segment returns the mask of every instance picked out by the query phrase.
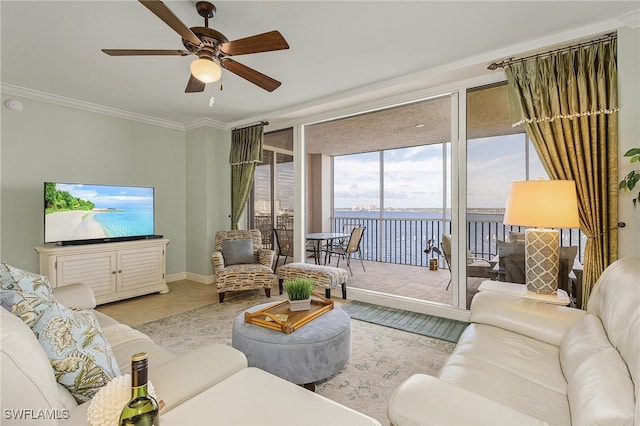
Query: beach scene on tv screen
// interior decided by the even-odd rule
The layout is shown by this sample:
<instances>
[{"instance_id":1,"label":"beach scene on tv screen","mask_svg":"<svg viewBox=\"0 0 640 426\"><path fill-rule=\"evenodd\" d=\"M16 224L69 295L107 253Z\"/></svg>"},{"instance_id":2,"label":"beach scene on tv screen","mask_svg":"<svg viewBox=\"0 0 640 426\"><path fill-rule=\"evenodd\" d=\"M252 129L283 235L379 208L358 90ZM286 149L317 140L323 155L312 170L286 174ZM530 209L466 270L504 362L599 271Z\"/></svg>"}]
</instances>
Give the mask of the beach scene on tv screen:
<instances>
[{"instance_id":1,"label":"beach scene on tv screen","mask_svg":"<svg viewBox=\"0 0 640 426\"><path fill-rule=\"evenodd\" d=\"M93 239L99 239L151 235L154 231L154 213L153 188L97 185L50 183L45 183L45 242L54 242Z\"/></svg>"}]
</instances>

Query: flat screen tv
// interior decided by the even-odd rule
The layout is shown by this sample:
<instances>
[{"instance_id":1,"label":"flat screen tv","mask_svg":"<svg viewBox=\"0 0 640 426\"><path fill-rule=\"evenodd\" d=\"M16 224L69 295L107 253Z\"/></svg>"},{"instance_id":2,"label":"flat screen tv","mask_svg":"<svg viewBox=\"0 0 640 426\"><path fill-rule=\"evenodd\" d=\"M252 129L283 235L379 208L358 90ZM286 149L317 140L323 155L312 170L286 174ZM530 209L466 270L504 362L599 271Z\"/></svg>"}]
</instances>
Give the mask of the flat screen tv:
<instances>
[{"instance_id":1,"label":"flat screen tv","mask_svg":"<svg viewBox=\"0 0 640 426\"><path fill-rule=\"evenodd\" d=\"M154 234L154 187L146 187L106 185L51 182L44 182L44 242L62 245L95 243L161 237Z\"/></svg>"}]
</instances>

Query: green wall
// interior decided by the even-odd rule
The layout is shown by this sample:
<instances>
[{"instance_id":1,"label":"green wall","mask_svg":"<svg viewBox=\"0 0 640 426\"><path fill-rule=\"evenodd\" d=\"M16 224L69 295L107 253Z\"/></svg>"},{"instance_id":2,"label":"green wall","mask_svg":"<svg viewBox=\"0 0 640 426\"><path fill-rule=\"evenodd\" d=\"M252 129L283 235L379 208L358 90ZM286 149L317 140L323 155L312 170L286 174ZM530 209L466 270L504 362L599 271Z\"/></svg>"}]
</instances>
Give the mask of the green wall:
<instances>
[{"instance_id":1,"label":"green wall","mask_svg":"<svg viewBox=\"0 0 640 426\"><path fill-rule=\"evenodd\" d=\"M154 186L156 195L156 232L170 239L167 256L167 274L182 273L186 270L187 236L186 232L187 214L186 173L187 165L185 132L19 97L2 94L1 121L1 173L0 255L2 261L32 271L38 272L38 259L33 247L43 243L43 181L81 182L106 184ZM4 105L6 99L19 99L24 105L24 110L18 113L9 111Z\"/></svg>"},{"instance_id":2,"label":"green wall","mask_svg":"<svg viewBox=\"0 0 640 426\"><path fill-rule=\"evenodd\" d=\"M187 203L189 207L187 214L187 278L200 282L210 282L213 275L213 269L210 256L213 251L215 232L224 229L229 229L230 223L228 216L230 212L230 167L228 163L228 158L230 146L230 132L208 127L202 127L188 132L186 153L187 159Z\"/></svg>"}]
</instances>

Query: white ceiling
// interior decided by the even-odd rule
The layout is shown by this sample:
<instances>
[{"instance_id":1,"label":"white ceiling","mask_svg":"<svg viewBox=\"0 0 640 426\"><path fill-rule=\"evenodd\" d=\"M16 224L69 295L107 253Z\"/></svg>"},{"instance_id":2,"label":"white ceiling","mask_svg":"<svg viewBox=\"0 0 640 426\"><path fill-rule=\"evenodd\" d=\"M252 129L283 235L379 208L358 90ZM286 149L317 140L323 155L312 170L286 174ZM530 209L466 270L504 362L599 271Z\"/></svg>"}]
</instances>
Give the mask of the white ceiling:
<instances>
[{"instance_id":1,"label":"white ceiling","mask_svg":"<svg viewBox=\"0 0 640 426\"><path fill-rule=\"evenodd\" d=\"M488 62L570 40L576 40L624 26L629 16L637 17L638 1L322 1L214 1L218 13L208 24L232 40L276 29L281 32L290 45L290 50L238 56L234 59L282 82L282 86L270 93L226 71L223 75L224 90L220 92L218 83L209 84L203 93L184 94L193 56L133 57L109 57L99 49L183 49L181 37L137 1L9 1L1 0L1 80L3 93L54 100L72 100L111 110L164 121L168 124L186 128L204 122L225 126L261 119L291 116L337 105L341 98L359 102L381 94L389 95L435 83L485 72ZM195 1L166 1L167 6L189 27L203 26L203 19L195 12ZM212 91L217 101L212 108L208 106Z\"/></svg>"}]
</instances>

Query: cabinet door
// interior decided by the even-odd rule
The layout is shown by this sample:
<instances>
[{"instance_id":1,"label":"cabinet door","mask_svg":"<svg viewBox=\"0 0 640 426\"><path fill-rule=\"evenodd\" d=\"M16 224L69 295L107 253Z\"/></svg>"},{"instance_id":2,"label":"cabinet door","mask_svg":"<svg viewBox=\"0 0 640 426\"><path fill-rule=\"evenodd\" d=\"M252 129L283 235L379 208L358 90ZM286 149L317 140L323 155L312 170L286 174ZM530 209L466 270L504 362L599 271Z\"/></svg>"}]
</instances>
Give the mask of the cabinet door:
<instances>
[{"instance_id":1,"label":"cabinet door","mask_svg":"<svg viewBox=\"0 0 640 426\"><path fill-rule=\"evenodd\" d=\"M117 254L118 258L118 266L119 278L117 292L124 292L164 283L164 247L153 246L133 249L119 250Z\"/></svg>"},{"instance_id":2,"label":"cabinet door","mask_svg":"<svg viewBox=\"0 0 640 426\"><path fill-rule=\"evenodd\" d=\"M93 253L65 255L57 257L56 274L57 286L62 286L77 283L84 283L92 288L96 299L113 294L116 290L116 256L114 251Z\"/></svg>"}]
</instances>

